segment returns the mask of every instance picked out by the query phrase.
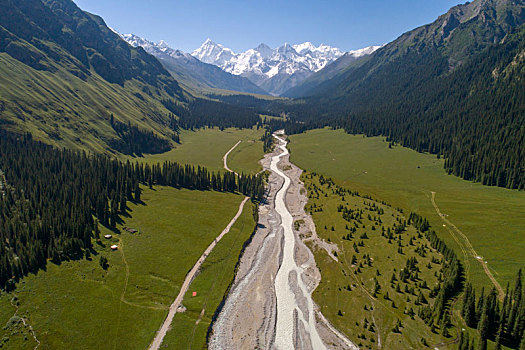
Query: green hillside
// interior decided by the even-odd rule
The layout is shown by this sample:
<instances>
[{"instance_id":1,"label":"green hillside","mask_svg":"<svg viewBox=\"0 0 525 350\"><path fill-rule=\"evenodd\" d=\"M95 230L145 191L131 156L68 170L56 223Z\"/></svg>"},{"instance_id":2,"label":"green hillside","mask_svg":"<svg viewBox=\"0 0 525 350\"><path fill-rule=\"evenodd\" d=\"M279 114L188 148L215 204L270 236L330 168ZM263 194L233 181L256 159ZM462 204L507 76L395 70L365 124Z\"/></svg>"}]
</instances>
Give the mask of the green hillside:
<instances>
[{"instance_id":1,"label":"green hillside","mask_svg":"<svg viewBox=\"0 0 525 350\"><path fill-rule=\"evenodd\" d=\"M11 131L32 133L35 138L60 147L78 148L99 152L115 152L138 155L163 152L173 148L178 141L181 128L191 129L209 126L250 128L259 121L259 116L252 109L234 106L214 101L181 86L156 58L146 53L143 49L130 46L108 27L100 17L82 11L70 0L29 0L21 2L0 0L0 10L0 113L0 127Z\"/></svg>"},{"instance_id":2,"label":"green hillside","mask_svg":"<svg viewBox=\"0 0 525 350\"><path fill-rule=\"evenodd\" d=\"M324 74L324 79L320 79L318 86L311 86L303 95L316 95L332 98L339 97L353 108L357 105L366 105L370 103L380 101L387 87L395 91L399 88L413 88L426 80L429 73L439 75L448 73L488 47L500 42L517 27L525 22L525 5L522 1L510 0L476 0L452 8L433 22L410 31L378 50L367 59L365 64L349 64L339 67L337 74ZM412 66L410 70L394 76L390 69L394 67L400 68L417 59L419 60L418 65ZM356 94L381 83L386 84L375 94L365 96L361 93L358 98ZM302 94L295 93L296 98Z\"/></svg>"},{"instance_id":3,"label":"green hillside","mask_svg":"<svg viewBox=\"0 0 525 350\"><path fill-rule=\"evenodd\" d=\"M1 0L0 5L0 83L0 114L3 127L18 131L30 131L37 138L56 145L102 151L108 148L110 143L119 136L109 123L110 114L114 114L116 120L134 125L162 136L168 136L173 132L166 130L168 112L159 101L171 97L182 102L188 98L176 82L157 60L140 49L131 48L106 26L102 19L82 11L71 1L47 1L31 0L20 2Z\"/></svg>"},{"instance_id":4,"label":"green hillside","mask_svg":"<svg viewBox=\"0 0 525 350\"><path fill-rule=\"evenodd\" d=\"M523 130L525 111L525 90L522 79L525 63L523 59L525 32L525 6L521 1L499 0L483 1L479 0L452 9L433 23L408 33L377 51L360 67L350 69L325 91L319 91L320 95L288 107L296 119L307 123L290 126L289 133L327 125L357 134L362 133L372 136L384 136L393 141L421 152L429 152L446 158L445 167L449 173L488 185L519 189L525 187L525 134Z\"/></svg>"}]
</instances>

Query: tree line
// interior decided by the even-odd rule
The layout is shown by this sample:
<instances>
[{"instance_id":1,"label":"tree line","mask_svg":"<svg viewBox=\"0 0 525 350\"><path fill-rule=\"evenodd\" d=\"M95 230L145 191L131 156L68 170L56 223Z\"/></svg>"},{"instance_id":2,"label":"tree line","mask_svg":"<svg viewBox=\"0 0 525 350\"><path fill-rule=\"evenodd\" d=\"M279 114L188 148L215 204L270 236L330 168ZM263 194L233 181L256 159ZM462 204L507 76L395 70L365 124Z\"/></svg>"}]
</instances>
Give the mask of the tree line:
<instances>
[{"instance_id":1,"label":"tree line","mask_svg":"<svg viewBox=\"0 0 525 350\"><path fill-rule=\"evenodd\" d=\"M478 297L476 297L476 292L472 285L468 284L465 290L463 301L462 316L468 326L479 331L479 349L487 349L487 339L493 340L496 343L495 348L499 350L504 346L521 350L525 349L525 291L523 287L522 272L520 268L516 280L512 289L507 285L505 296L501 304L497 297L499 295L494 287L486 296L483 287Z\"/></svg>"},{"instance_id":2,"label":"tree line","mask_svg":"<svg viewBox=\"0 0 525 350\"><path fill-rule=\"evenodd\" d=\"M92 240L100 237L99 223L114 229L127 209L127 201L140 201L141 190L139 184L150 186L161 185L198 190L211 190L242 193L256 200L263 200L265 186L261 177L215 173L203 168L170 162L152 165L118 161L103 155L89 155L83 152L55 148L33 140L31 134L19 135L0 130L0 168L2 172L0 200L0 288L10 290L21 277L45 267L48 260L58 263L65 260L82 258L91 254Z\"/></svg>"},{"instance_id":3,"label":"tree line","mask_svg":"<svg viewBox=\"0 0 525 350\"><path fill-rule=\"evenodd\" d=\"M430 243L431 247L443 255L444 261L440 282L432 291L432 295L436 296L433 306L424 306L419 311L419 317L423 319L433 330L435 325L439 325L443 335L448 336L448 327L450 323L450 316L449 316L451 301L463 290L465 277L463 265L455 253L454 250L447 246L445 242L436 235L435 231L431 230L427 219L422 217L416 213L410 213L408 224L413 224L419 231L423 232L426 238Z\"/></svg>"},{"instance_id":4,"label":"tree line","mask_svg":"<svg viewBox=\"0 0 525 350\"><path fill-rule=\"evenodd\" d=\"M171 149L171 145L168 140L155 134L154 132L142 129L135 125L132 125L129 121L126 124L116 120L115 119L112 113L110 116L110 124L120 138L117 139L113 139L109 144L113 149L123 154L140 156L144 153L154 154L167 152Z\"/></svg>"},{"instance_id":5,"label":"tree line","mask_svg":"<svg viewBox=\"0 0 525 350\"><path fill-rule=\"evenodd\" d=\"M218 127L222 130L229 127L246 128L250 128L257 124L260 119L258 114L251 109L215 101L198 98L186 105L179 104L172 100L168 99L162 100L162 104L171 112L179 117L178 122L179 127L184 129L191 130L207 127Z\"/></svg>"},{"instance_id":6,"label":"tree line","mask_svg":"<svg viewBox=\"0 0 525 350\"><path fill-rule=\"evenodd\" d=\"M272 151L274 142L274 137L273 139L271 128L267 127L265 130L265 132L261 138L261 141L263 141L263 149L264 153L268 153L268 152Z\"/></svg>"}]
</instances>

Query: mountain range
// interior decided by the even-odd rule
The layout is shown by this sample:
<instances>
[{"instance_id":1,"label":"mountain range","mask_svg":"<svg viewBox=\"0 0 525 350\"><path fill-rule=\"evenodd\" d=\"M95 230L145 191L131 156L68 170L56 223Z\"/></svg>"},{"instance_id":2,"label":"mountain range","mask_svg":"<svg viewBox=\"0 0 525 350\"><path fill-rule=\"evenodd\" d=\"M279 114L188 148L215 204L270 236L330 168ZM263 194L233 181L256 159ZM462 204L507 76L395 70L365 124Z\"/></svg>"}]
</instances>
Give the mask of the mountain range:
<instances>
[{"instance_id":1,"label":"mountain range","mask_svg":"<svg viewBox=\"0 0 525 350\"><path fill-rule=\"evenodd\" d=\"M185 79L176 74L176 65L171 63L169 72L159 60L141 48L130 45L104 23L102 18L81 10L72 0L0 0L0 128L17 132L30 132L34 138L60 147L79 148L97 152L134 154L163 152L173 147L173 142L177 142L180 128L196 128L204 126L236 127L250 127L260 119L254 111L210 100L186 85L187 81L199 81L202 86L210 86L222 78L226 82L220 85L261 92L257 87L244 78L231 75L214 66L202 63L190 55L180 55L198 68L193 69L186 66L184 73L193 75ZM199 77L207 75L198 71L203 65L205 70L216 71L215 81ZM166 50L166 54L176 56L180 53Z\"/></svg>"},{"instance_id":2,"label":"mountain range","mask_svg":"<svg viewBox=\"0 0 525 350\"><path fill-rule=\"evenodd\" d=\"M163 41L156 43L147 40L133 34L123 34L120 36L133 47L141 47L150 54L156 57L173 76L178 81L182 84L199 91L213 89L219 89L258 94L267 94L264 90L253 83L248 79L244 77L231 74L214 65L203 62L191 55L170 47Z\"/></svg>"},{"instance_id":3,"label":"mountain range","mask_svg":"<svg viewBox=\"0 0 525 350\"><path fill-rule=\"evenodd\" d=\"M255 48L240 53L236 53L230 49L208 39L191 54L203 62L215 65L232 74L245 77L249 79L261 88L273 95L280 95L299 84L314 73L319 71L342 56L351 57L355 59L368 55L375 51L379 47L370 47L346 53L337 48L326 45L315 46L309 42L292 45L287 43L274 49L265 44L261 44Z\"/></svg>"},{"instance_id":4,"label":"mountain range","mask_svg":"<svg viewBox=\"0 0 525 350\"><path fill-rule=\"evenodd\" d=\"M353 92L361 95L352 100L352 108L365 104L368 99L382 100L379 94L369 94L363 96L358 92L371 88L371 84L392 90L391 82L400 81L399 88L405 91L407 87L416 86L426 79L432 71L439 76L452 71L489 46L500 43L510 33L525 22L525 4L519 0L478 0L453 7L435 21L405 33L392 42L385 45L368 58L357 63L344 64L332 74L325 74L308 88L289 94L296 98L313 95L335 98L354 96ZM402 76L397 69L411 63L415 65ZM392 73L385 73L391 69L396 71L399 76L393 79Z\"/></svg>"}]
</instances>

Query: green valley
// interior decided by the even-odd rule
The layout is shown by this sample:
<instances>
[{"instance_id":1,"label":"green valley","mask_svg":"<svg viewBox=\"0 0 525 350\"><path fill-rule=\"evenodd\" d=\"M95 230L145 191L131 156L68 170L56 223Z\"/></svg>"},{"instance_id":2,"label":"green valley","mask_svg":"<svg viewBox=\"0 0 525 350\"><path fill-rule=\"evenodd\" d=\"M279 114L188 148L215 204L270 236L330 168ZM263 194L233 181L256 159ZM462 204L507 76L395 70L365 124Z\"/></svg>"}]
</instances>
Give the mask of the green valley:
<instances>
[{"instance_id":1,"label":"green valley","mask_svg":"<svg viewBox=\"0 0 525 350\"><path fill-rule=\"evenodd\" d=\"M429 219L433 227L448 244L455 248L462 259L460 248L447 230L446 224L438 214L432 204L432 192L436 192L435 200L441 212L467 235L468 239L483 258L501 285L512 281L519 268L525 264L522 252L525 247L521 240L517 240L525 231L525 224L521 215L525 210L525 197L523 192L485 186L456 178L443 171L443 160L431 155L418 153L400 146L389 147L389 143L380 138L367 138L361 135L349 135L340 130L335 131L323 129L292 136L290 146L293 162L304 169L332 177L336 182L365 194L369 194L407 211L414 211ZM491 285L477 258L467 254L471 268L469 278L478 286ZM464 241L460 240L461 245L465 245Z\"/></svg>"},{"instance_id":2,"label":"green valley","mask_svg":"<svg viewBox=\"0 0 525 350\"><path fill-rule=\"evenodd\" d=\"M47 270L25 278L12 293L4 293L1 298L2 324L10 325L8 321L16 313L11 301L18 306L17 315L24 318L33 329L42 349L92 349L96 348L117 349L133 349L147 347L164 318L170 305L178 291L186 273L211 241L220 233L236 212L243 197L237 195L203 191L180 190L159 186L152 190L146 189L142 196L143 204L132 204L129 211L131 216L118 226L119 234L103 229L101 234L112 234L113 238L96 243L91 258L64 262L59 265L49 264ZM232 278L235 264L244 242L250 237L255 225L252 215L252 209L249 204L244 210L242 218L236 223L227 239L219 243L216 252L209 258L213 260L191 287L198 292L198 301L187 301L190 308L200 301L207 300L207 313L195 338L196 343L204 341L210 313L214 312ZM8 348L33 349L35 345L31 335L27 331L21 331L14 325L2 329L3 347ZM103 269L99 263L99 257L107 257L109 268ZM128 227L138 230L134 235L123 228ZM109 248L113 243L119 246L118 250L113 251ZM216 270L223 272L220 280L216 276ZM201 310L194 316L184 316L193 318L194 323ZM177 318L174 326L180 326ZM207 283L214 283L211 289Z\"/></svg>"},{"instance_id":3,"label":"green valley","mask_svg":"<svg viewBox=\"0 0 525 350\"><path fill-rule=\"evenodd\" d=\"M525 4L523 0L421 1L361 1L256 3L237 0L224 4L218 2L49 0L0 0L0 349L217 350L242 349L361 350L370 349L525 350Z\"/></svg>"},{"instance_id":4,"label":"green valley","mask_svg":"<svg viewBox=\"0 0 525 350\"><path fill-rule=\"evenodd\" d=\"M428 229L410 221L408 215L386 203L357 192L351 187L345 188L339 187L330 178L306 172L302 177L307 191L309 200L305 210L311 213L319 237L336 246L334 256L329 255L325 250L315 245L311 247L323 277L313 296L324 314L339 329L346 333L352 341L361 348L426 348L445 341L458 333L452 327L449 311L441 311L437 297L450 264L427 238ZM427 307L431 310L432 318L426 320Z\"/></svg>"},{"instance_id":5,"label":"green valley","mask_svg":"<svg viewBox=\"0 0 525 350\"><path fill-rule=\"evenodd\" d=\"M253 174L257 172L261 169L258 162L263 156L263 145L260 139L264 133L264 129L235 129L231 128L221 131L217 128L207 128L193 131L187 130L183 130L180 135L181 144L175 146L172 150L165 153L151 155L147 155L143 158L138 158L139 161L153 164L157 162L172 161L178 162L184 164L188 164L204 166L213 171L224 171L223 162L222 158L238 141L242 141L230 154L228 158L228 163L231 169L239 173ZM138 159L136 158L123 158L126 159Z\"/></svg>"}]
</instances>

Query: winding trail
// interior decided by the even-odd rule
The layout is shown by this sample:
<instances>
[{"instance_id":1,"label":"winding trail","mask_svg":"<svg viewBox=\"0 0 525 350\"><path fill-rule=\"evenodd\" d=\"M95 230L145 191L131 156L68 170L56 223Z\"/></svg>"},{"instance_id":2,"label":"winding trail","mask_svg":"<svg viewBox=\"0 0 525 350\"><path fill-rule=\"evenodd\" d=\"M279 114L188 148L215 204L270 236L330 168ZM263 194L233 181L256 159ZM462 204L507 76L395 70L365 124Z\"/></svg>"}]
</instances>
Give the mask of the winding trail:
<instances>
[{"instance_id":1,"label":"winding trail","mask_svg":"<svg viewBox=\"0 0 525 350\"><path fill-rule=\"evenodd\" d=\"M221 233L208 247L201 256L187 275L182 286L180 291L175 300L170 307L167 317L159 330L149 348L151 350L157 350L159 349L166 334L170 327L174 317L181 305L184 296L189 288L192 281L205 260L215 247L218 242L228 233L233 225L241 215L245 204L250 198L246 196L241 203L235 216Z\"/></svg>"},{"instance_id":2,"label":"winding trail","mask_svg":"<svg viewBox=\"0 0 525 350\"><path fill-rule=\"evenodd\" d=\"M277 165L281 158L289 154L286 141L275 135L273 136L281 143L277 146L283 151L278 155L273 157L270 168L271 170L284 179L284 183L280 190L276 193L275 204L276 211L281 218L281 226L284 231L284 244L282 254L282 262L276 275L274 284L275 288L277 304L277 313L275 335L275 345L277 349L295 349L294 332L295 318L298 317L308 334L312 348L318 350L326 348L316 328L315 309L313 299L304 282L302 276L304 269L297 265L294 255L295 249L295 237L293 231L293 218L285 203L285 195L290 185L291 181L289 177L279 169ZM290 288L290 280L294 274L298 288L297 292L301 294L301 297L306 299L306 306L307 312L303 313L297 302L296 293Z\"/></svg>"},{"instance_id":3,"label":"winding trail","mask_svg":"<svg viewBox=\"0 0 525 350\"><path fill-rule=\"evenodd\" d=\"M224 169L225 169L230 172L235 174L238 175L238 173L230 169L227 164L227 160L228 156L242 141L243 140L239 140L223 157L223 163Z\"/></svg>"},{"instance_id":4,"label":"winding trail","mask_svg":"<svg viewBox=\"0 0 525 350\"><path fill-rule=\"evenodd\" d=\"M149 348L149 350L157 350L159 349L166 334L170 327L174 317L182 303L184 296L200 268L207 257L212 251L216 245L230 230L242 213L244 206L251 197L245 197L240 205L237 213L226 227L207 248L187 275L182 286L180 291L175 300L170 307L167 317L159 330ZM240 139L223 157L224 168L228 171L237 174L228 167L227 162L228 155L241 143ZM199 323L205 309L203 309L197 323Z\"/></svg>"},{"instance_id":5,"label":"winding trail","mask_svg":"<svg viewBox=\"0 0 525 350\"><path fill-rule=\"evenodd\" d=\"M126 273L125 282L122 292L121 291L120 301L125 304L135 307L144 309L157 310L166 310L169 308L166 306L150 306L142 305L126 300L125 296L129 282L130 271L129 266L125 257L124 250L124 243L122 239L119 239L119 244L118 244L121 255L122 260L125 266Z\"/></svg>"},{"instance_id":6,"label":"winding trail","mask_svg":"<svg viewBox=\"0 0 525 350\"><path fill-rule=\"evenodd\" d=\"M493 275L484 259L475 251L467 236L460 230L449 220L446 217L446 215L442 214L440 210L435 201L436 192L431 192L432 194L431 200L434 207L437 213L446 224L445 228L450 232L457 243L459 244L464 256L466 256L466 264L470 267L467 251L475 259L480 263L483 268L486 275L490 279L497 290L499 299L503 300L505 294L502 287ZM456 233L464 240L464 245L460 243L455 234Z\"/></svg>"}]
</instances>

